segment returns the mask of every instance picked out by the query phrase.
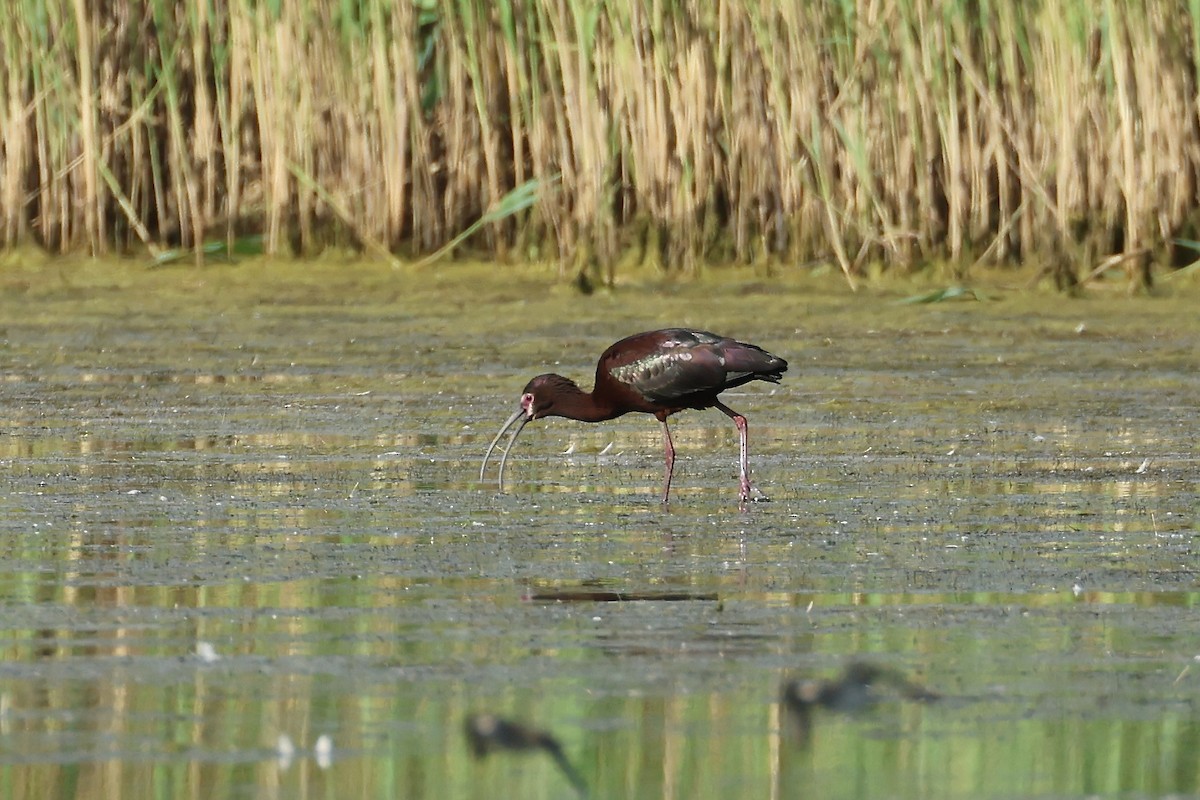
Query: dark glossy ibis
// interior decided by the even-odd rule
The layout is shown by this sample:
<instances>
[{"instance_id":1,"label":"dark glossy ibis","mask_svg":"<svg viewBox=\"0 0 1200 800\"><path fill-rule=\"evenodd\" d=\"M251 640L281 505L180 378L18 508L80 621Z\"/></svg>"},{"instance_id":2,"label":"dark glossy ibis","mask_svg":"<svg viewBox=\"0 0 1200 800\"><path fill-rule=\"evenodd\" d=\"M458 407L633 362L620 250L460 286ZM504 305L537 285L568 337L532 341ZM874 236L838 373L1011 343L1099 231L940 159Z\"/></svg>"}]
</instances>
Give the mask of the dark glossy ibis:
<instances>
[{"instance_id":1,"label":"dark glossy ibis","mask_svg":"<svg viewBox=\"0 0 1200 800\"><path fill-rule=\"evenodd\" d=\"M513 431L501 459L498 482L503 492L503 475L508 454L524 426L531 420L554 416L589 422L605 421L633 412L652 414L661 422L664 436L665 466L662 501L668 501L675 455L667 419L672 414L687 409L717 408L733 420L740 436L740 498L743 503L751 497L748 463L747 419L718 400L720 392L758 379L778 384L788 363L756 346L704 331L674 328L636 334L614 343L599 357L593 392L584 392L573 381L555 374L543 374L532 379L523 390L520 405L493 439L484 456L479 478L483 480L487 463L501 436L520 419L520 425Z\"/></svg>"}]
</instances>

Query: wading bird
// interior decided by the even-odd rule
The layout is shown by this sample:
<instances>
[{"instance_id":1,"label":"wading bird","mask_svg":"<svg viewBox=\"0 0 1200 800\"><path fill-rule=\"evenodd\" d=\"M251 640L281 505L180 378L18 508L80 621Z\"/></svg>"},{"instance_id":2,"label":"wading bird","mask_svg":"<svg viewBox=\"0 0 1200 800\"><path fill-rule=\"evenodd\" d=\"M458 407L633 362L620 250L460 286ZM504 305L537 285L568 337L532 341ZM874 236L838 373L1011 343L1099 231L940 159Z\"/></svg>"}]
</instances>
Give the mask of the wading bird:
<instances>
[{"instance_id":1,"label":"wading bird","mask_svg":"<svg viewBox=\"0 0 1200 800\"><path fill-rule=\"evenodd\" d=\"M665 461L662 502L667 503L676 456L666 418L685 409L716 408L734 420L740 439L740 499L743 503L751 497L752 489L749 479L746 418L718 400L720 392L758 379L778 384L788 363L756 346L708 332L678 328L639 333L614 343L599 357L593 392L584 392L572 381L555 373L535 376L524 388L519 407L505 423L486 450L479 476L483 481L489 457L505 432L520 420L507 443L499 466L498 485L503 492L503 476L508 454L526 423L552 415L587 422L601 422L633 412L653 414L663 426Z\"/></svg>"}]
</instances>

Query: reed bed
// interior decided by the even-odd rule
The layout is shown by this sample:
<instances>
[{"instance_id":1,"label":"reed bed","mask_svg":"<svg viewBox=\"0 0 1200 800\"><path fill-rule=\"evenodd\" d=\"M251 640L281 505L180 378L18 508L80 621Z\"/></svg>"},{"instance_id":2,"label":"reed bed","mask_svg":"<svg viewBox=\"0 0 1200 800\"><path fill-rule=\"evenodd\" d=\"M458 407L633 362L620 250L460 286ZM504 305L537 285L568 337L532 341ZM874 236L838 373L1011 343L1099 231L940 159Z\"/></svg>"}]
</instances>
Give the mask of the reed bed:
<instances>
[{"instance_id":1,"label":"reed bed","mask_svg":"<svg viewBox=\"0 0 1200 800\"><path fill-rule=\"evenodd\" d=\"M1198 238L1200 3L1195 0L824 0L812 2L509 0L142 0L13 0L0 26L0 243L102 252L187 247L261 233L267 252L313 253L336 243L417 259L462 239L499 261L556 258L566 273L595 269L603 278L631 258L687 273L709 262L837 263L851 281L870 263L894 268L945 260L966 272L973 264L1045 261L1063 283L1076 280L1105 259L1138 264L1182 258L1173 240Z\"/></svg>"}]
</instances>

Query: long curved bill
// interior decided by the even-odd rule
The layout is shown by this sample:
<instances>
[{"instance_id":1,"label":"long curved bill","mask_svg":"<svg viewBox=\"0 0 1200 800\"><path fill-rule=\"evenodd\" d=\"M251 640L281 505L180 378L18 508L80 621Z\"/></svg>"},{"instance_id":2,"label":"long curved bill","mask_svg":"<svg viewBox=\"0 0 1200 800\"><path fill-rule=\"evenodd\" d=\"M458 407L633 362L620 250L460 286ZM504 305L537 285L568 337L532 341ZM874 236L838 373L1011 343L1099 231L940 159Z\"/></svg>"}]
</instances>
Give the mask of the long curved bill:
<instances>
[{"instance_id":1,"label":"long curved bill","mask_svg":"<svg viewBox=\"0 0 1200 800\"><path fill-rule=\"evenodd\" d=\"M521 423L512 433L504 448L500 464L498 476L498 490L503 492L503 477L508 456L517 437L530 418L522 407L514 412L503 425L488 447L481 466L480 475L480 481L484 479L487 463L492 453L503 434L520 418Z\"/></svg>"}]
</instances>

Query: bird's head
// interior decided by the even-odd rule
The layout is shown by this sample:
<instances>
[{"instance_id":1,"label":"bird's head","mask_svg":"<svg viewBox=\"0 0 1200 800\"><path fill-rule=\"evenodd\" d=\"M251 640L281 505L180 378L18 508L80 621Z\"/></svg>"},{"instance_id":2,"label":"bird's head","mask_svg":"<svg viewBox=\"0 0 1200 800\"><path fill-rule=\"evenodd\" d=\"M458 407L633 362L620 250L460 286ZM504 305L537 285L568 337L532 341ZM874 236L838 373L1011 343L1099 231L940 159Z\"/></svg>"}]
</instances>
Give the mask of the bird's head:
<instances>
[{"instance_id":1,"label":"bird's head","mask_svg":"<svg viewBox=\"0 0 1200 800\"><path fill-rule=\"evenodd\" d=\"M519 404L529 420L533 420L556 415L556 404L561 397L573 391L578 393L578 388L573 381L556 374L543 374L532 379L525 387Z\"/></svg>"},{"instance_id":2,"label":"bird's head","mask_svg":"<svg viewBox=\"0 0 1200 800\"><path fill-rule=\"evenodd\" d=\"M545 417L557 415L559 402L564 396L581 392L575 384L565 377L553 374L543 374L532 379L524 388L518 408L508 419L494 438L486 451L480 471L480 480L483 480L487 464L491 454L502 436L519 420L520 424L514 430L502 455L498 478L499 488L503 492L503 474L508 454L522 429L528 422Z\"/></svg>"}]
</instances>

